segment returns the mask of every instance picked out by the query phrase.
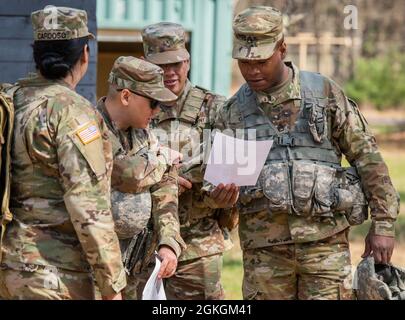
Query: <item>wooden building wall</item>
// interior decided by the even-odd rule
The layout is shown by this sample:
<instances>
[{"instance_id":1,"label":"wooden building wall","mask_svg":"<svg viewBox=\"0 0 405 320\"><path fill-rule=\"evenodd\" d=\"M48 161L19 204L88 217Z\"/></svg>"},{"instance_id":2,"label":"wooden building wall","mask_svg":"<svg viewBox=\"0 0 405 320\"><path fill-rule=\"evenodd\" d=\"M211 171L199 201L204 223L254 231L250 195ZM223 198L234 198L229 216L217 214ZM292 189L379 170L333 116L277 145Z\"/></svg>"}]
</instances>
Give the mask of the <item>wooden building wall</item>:
<instances>
[{"instance_id":1,"label":"wooden building wall","mask_svg":"<svg viewBox=\"0 0 405 320\"><path fill-rule=\"evenodd\" d=\"M14 82L18 79L24 77L30 72L35 71L35 65L32 54L33 32L30 17L31 12L37 10L41 9L50 4L57 6L63 6L76 8L86 10L88 15L90 32L96 35L97 31L96 12L96 0L25 0L14 0L9 2L1 1L0 8L0 82L6 82L10 83ZM97 41L90 41L90 62L88 71L86 75L82 80L77 88L77 92L84 96L92 102L96 102L97 61Z\"/></svg>"}]
</instances>

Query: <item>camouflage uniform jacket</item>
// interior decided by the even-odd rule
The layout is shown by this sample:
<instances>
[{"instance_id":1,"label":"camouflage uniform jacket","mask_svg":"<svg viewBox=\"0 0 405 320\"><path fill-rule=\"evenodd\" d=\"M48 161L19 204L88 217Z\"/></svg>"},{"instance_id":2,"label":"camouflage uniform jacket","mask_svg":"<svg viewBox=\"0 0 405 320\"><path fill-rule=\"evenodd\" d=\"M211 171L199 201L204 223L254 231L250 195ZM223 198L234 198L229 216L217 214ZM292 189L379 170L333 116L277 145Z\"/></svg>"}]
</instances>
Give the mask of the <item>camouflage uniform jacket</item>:
<instances>
[{"instance_id":1,"label":"camouflage uniform jacket","mask_svg":"<svg viewBox=\"0 0 405 320\"><path fill-rule=\"evenodd\" d=\"M15 123L12 152L11 211L15 217L7 230L4 243L3 263L12 269L32 271L49 267L82 272L93 271L102 295L109 295L122 290L126 283L125 274L121 260L120 249L110 209L110 181L112 166L111 144L107 140L105 125L88 101L70 89L64 81L49 81L35 74L18 82L19 88L14 95L15 115Z\"/></svg>"},{"instance_id":2,"label":"camouflage uniform jacket","mask_svg":"<svg viewBox=\"0 0 405 320\"><path fill-rule=\"evenodd\" d=\"M378 235L394 236L394 225L399 209L397 194L392 185L387 168L377 147L375 138L371 133L367 124L357 107L351 105L343 92L332 80L325 78L329 101L326 106L327 128L327 136L331 138L336 155L340 161L343 153L352 166L356 167L371 211L373 232ZM294 243L314 241L329 237L349 227L349 223L344 215L339 215L320 221L287 213L277 214L269 214L266 209L259 212L241 214L239 228L241 244L244 249L263 247L278 244ZM290 70L290 81L272 92L261 92L255 93L245 84L240 90L238 99L236 94L225 103L218 114L216 126L219 130L230 129L234 131L244 129L244 121L237 103L242 107L245 97L253 94L258 110L262 110L279 132L290 132L294 127L300 111L301 96L299 71L292 63L286 63Z\"/></svg>"},{"instance_id":3,"label":"camouflage uniform jacket","mask_svg":"<svg viewBox=\"0 0 405 320\"><path fill-rule=\"evenodd\" d=\"M154 230L156 231L158 246L166 245L173 249L178 258L185 247L185 245L180 235L180 227L177 213L178 205L177 169L169 165L164 154L160 154L157 140L153 134L148 130L130 128L128 131L118 130L110 118L105 106L105 98L101 98L98 103L97 109L103 117L109 129L109 138L112 143L114 162L112 176L112 188L121 192L137 194L143 192L150 192L152 200L152 213Z\"/></svg>"},{"instance_id":4,"label":"camouflage uniform jacket","mask_svg":"<svg viewBox=\"0 0 405 320\"><path fill-rule=\"evenodd\" d=\"M210 100L205 103L201 103L206 95L204 90L194 88L188 80L185 87L174 106L162 110L153 120L151 125L161 143L183 154L183 165L180 169L179 175L190 181L193 185L192 189L184 191L179 198L179 215L181 226L181 235L187 245L187 249L182 254L179 260L183 261L224 252L224 236L218 224L217 217L218 212L213 201L202 192L203 180L203 174L201 167L203 153L202 148L203 130L211 127L218 108L224 101L224 97L210 94Z\"/></svg>"}]
</instances>

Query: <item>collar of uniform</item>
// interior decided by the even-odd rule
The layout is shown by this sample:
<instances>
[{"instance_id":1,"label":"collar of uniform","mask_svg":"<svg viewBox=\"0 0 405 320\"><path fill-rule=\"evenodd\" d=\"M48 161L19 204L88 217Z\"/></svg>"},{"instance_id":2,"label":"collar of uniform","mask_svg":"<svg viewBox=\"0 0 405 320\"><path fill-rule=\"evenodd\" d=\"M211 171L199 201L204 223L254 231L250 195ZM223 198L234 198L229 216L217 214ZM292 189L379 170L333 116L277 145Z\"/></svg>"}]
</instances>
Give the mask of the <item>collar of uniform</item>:
<instances>
[{"instance_id":1,"label":"collar of uniform","mask_svg":"<svg viewBox=\"0 0 405 320\"><path fill-rule=\"evenodd\" d=\"M158 124L168 119L175 119L179 116L184 105L184 103L189 93L192 88L192 86L191 82L187 79L183 90L178 97L178 98L175 103L171 106L163 109L159 112L155 118Z\"/></svg>"},{"instance_id":2,"label":"collar of uniform","mask_svg":"<svg viewBox=\"0 0 405 320\"><path fill-rule=\"evenodd\" d=\"M99 99L97 103L96 108L103 117L104 120L107 125L110 125L111 120L105 105L106 96L104 96Z\"/></svg>"},{"instance_id":3,"label":"collar of uniform","mask_svg":"<svg viewBox=\"0 0 405 320\"><path fill-rule=\"evenodd\" d=\"M104 121L110 130L111 130L117 137L120 130L117 128L115 124L112 120L105 105L106 97L101 97L97 103L96 109L99 111L102 116L104 120Z\"/></svg>"},{"instance_id":4,"label":"collar of uniform","mask_svg":"<svg viewBox=\"0 0 405 320\"><path fill-rule=\"evenodd\" d=\"M286 66L290 68L293 71L292 80L288 86L281 92L275 95L270 94L265 92L257 92L257 98L259 103L265 103L274 106L290 100L300 100L301 96L299 78L299 69L293 63L288 61L289 62L285 62Z\"/></svg>"},{"instance_id":5,"label":"collar of uniform","mask_svg":"<svg viewBox=\"0 0 405 320\"><path fill-rule=\"evenodd\" d=\"M192 87L192 86L191 82L187 79L183 90L179 95L178 99L176 101L175 105L173 106L176 110L179 115L184 105L184 103Z\"/></svg>"},{"instance_id":6,"label":"collar of uniform","mask_svg":"<svg viewBox=\"0 0 405 320\"><path fill-rule=\"evenodd\" d=\"M131 129L124 130L120 130L115 124L112 120L109 114L105 103L106 99L106 97L101 97L97 103L97 104L96 108L102 116L108 128L113 134L116 137L120 140L121 146L125 149L123 150L127 151L131 148L132 140L132 136Z\"/></svg>"},{"instance_id":7,"label":"collar of uniform","mask_svg":"<svg viewBox=\"0 0 405 320\"><path fill-rule=\"evenodd\" d=\"M58 84L66 87L72 90L71 86L66 82L63 80L51 80L47 79L44 77L38 72L36 73L30 73L29 72L28 77L24 78L18 80L18 84L22 87L27 86L47 86L55 84Z\"/></svg>"}]
</instances>

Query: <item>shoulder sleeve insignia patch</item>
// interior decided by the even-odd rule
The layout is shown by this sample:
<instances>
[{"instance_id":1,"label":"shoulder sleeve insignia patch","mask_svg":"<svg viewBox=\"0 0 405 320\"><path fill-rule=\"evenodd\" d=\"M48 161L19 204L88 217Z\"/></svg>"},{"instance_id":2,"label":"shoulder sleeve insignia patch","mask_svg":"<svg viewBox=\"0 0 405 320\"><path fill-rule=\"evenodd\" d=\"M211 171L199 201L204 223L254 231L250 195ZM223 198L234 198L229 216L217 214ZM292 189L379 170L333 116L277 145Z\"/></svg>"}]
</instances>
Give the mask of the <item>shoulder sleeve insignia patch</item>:
<instances>
[{"instance_id":1,"label":"shoulder sleeve insignia patch","mask_svg":"<svg viewBox=\"0 0 405 320\"><path fill-rule=\"evenodd\" d=\"M76 134L80 140L84 145L86 145L95 140L101 137L101 135L97 125L95 122L90 122L80 127L76 132Z\"/></svg>"}]
</instances>

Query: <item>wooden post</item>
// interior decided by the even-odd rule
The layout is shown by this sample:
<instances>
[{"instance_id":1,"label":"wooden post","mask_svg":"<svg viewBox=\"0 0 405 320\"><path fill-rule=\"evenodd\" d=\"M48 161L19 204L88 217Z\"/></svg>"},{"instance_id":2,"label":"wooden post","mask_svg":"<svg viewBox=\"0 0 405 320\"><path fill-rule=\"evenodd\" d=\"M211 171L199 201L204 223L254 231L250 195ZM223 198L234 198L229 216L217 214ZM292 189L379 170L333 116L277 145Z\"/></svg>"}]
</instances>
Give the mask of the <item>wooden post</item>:
<instances>
[{"instance_id":1,"label":"wooden post","mask_svg":"<svg viewBox=\"0 0 405 320\"><path fill-rule=\"evenodd\" d=\"M303 70L306 70L307 68L307 59L308 51L307 53L308 46L306 42L302 42L299 46L299 68Z\"/></svg>"},{"instance_id":2,"label":"wooden post","mask_svg":"<svg viewBox=\"0 0 405 320\"><path fill-rule=\"evenodd\" d=\"M331 32L324 32L319 39L320 49L320 55L319 72L326 74L332 74L333 72L333 63L331 55L331 48L333 40L333 36Z\"/></svg>"},{"instance_id":3,"label":"wooden post","mask_svg":"<svg viewBox=\"0 0 405 320\"><path fill-rule=\"evenodd\" d=\"M313 69L311 71L318 71L315 64L315 66L309 65L308 58L309 55L308 50L309 47L318 45L321 49L320 62L320 71L331 77L334 69L332 55L332 46L339 45L348 48L358 48L360 39L352 39L349 37L334 37L332 33L323 33L318 40L313 33L299 33L295 36L291 37L286 37L286 41L287 45L291 46L295 45L298 46L299 52L299 68L305 70Z\"/></svg>"}]
</instances>

